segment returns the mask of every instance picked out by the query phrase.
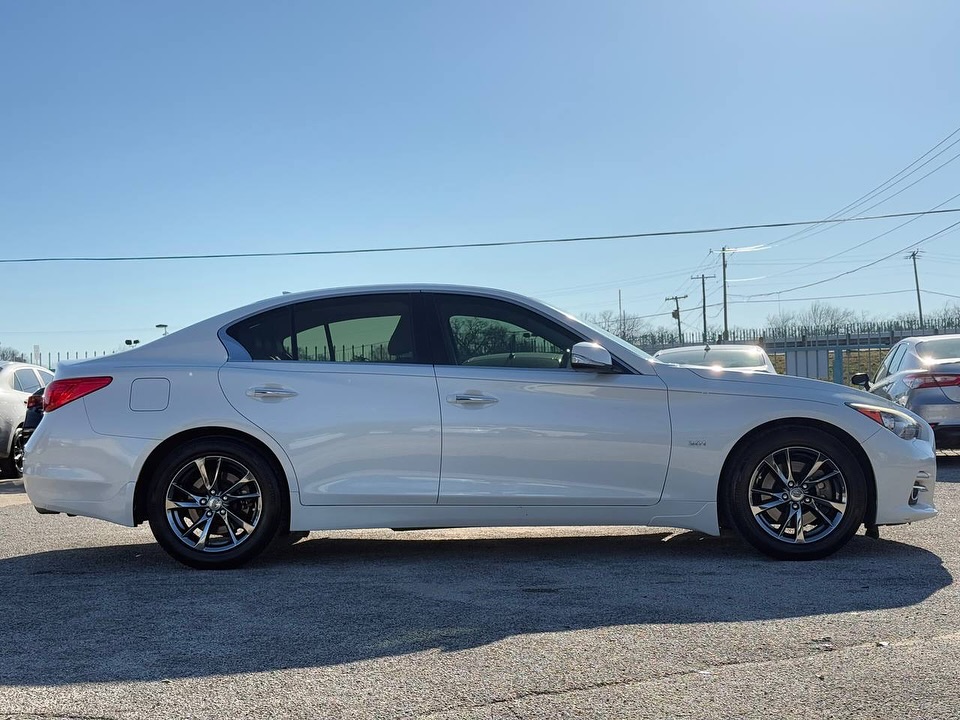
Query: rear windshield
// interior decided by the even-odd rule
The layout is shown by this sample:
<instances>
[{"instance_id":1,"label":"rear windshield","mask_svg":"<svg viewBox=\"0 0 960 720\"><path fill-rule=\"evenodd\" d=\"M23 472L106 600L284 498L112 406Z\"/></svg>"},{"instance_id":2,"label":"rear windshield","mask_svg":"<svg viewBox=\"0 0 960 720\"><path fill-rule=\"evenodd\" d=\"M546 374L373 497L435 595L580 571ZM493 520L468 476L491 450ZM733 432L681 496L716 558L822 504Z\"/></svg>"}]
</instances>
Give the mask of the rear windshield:
<instances>
[{"instance_id":1,"label":"rear windshield","mask_svg":"<svg viewBox=\"0 0 960 720\"><path fill-rule=\"evenodd\" d=\"M960 358L960 338L944 338L923 341L917 344L917 353L920 357L937 360L952 359Z\"/></svg>"},{"instance_id":2,"label":"rear windshield","mask_svg":"<svg viewBox=\"0 0 960 720\"><path fill-rule=\"evenodd\" d=\"M766 365L759 350L750 349L739 349L719 347L714 347L707 350L701 347L665 351L657 355L657 359L663 362L707 366L719 366L725 368L738 368L761 367Z\"/></svg>"}]
</instances>

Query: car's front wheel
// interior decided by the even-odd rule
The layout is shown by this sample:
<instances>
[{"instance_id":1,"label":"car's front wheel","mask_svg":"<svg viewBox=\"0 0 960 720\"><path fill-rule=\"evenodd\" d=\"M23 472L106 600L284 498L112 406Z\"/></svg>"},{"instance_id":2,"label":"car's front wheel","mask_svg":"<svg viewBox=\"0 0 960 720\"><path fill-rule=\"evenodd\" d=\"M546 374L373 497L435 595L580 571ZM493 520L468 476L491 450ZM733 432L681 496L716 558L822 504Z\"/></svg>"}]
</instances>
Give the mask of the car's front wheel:
<instances>
[{"instance_id":1,"label":"car's front wheel","mask_svg":"<svg viewBox=\"0 0 960 720\"><path fill-rule=\"evenodd\" d=\"M867 481L860 463L850 450L834 436L819 428L792 426L772 431L751 440L734 458L728 476L724 478L723 499L727 516L744 539L763 553L779 559L812 560L830 555L848 542L862 523L867 507Z\"/></svg>"},{"instance_id":2,"label":"car's front wheel","mask_svg":"<svg viewBox=\"0 0 960 720\"><path fill-rule=\"evenodd\" d=\"M189 566L202 569L228 569L245 564L261 553L278 533L282 515L280 482L274 469L259 453L244 443L228 438L208 438L189 442L178 448L162 461L154 474L149 492L147 513L151 529L158 542L172 557Z\"/></svg>"}]
</instances>

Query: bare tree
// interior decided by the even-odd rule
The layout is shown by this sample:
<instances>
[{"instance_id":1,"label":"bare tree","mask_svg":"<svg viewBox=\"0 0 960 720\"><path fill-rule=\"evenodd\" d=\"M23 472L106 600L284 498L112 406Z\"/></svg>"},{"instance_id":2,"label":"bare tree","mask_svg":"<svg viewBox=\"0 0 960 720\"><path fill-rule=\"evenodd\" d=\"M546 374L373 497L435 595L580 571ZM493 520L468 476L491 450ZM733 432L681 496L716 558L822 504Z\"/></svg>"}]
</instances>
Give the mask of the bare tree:
<instances>
[{"instance_id":1,"label":"bare tree","mask_svg":"<svg viewBox=\"0 0 960 720\"><path fill-rule=\"evenodd\" d=\"M798 319L798 314L795 312L779 310L776 314L768 314L766 320L767 326L773 335L787 335L790 328L796 327L799 324Z\"/></svg>"},{"instance_id":2,"label":"bare tree","mask_svg":"<svg viewBox=\"0 0 960 720\"><path fill-rule=\"evenodd\" d=\"M12 347L4 346L0 346L0 361L9 361L26 362L26 356L18 350Z\"/></svg>"},{"instance_id":3,"label":"bare tree","mask_svg":"<svg viewBox=\"0 0 960 720\"><path fill-rule=\"evenodd\" d=\"M799 324L812 328L824 330L836 330L843 326L856 321L856 313L850 309L842 308L819 300L813 302L806 311L801 312L798 318Z\"/></svg>"},{"instance_id":4,"label":"bare tree","mask_svg":"<svg viewBox=\"0 0 960 720\"><path fill-rule=\"evenodd\" d=\"M646 320L635 315L626 314L622 315L611 310L606 310L599 313L583 313L580 317L585 321L598 326L602 329L615 335L633 344L637 344L648 331Z\"/></svg>"}]
</instances>

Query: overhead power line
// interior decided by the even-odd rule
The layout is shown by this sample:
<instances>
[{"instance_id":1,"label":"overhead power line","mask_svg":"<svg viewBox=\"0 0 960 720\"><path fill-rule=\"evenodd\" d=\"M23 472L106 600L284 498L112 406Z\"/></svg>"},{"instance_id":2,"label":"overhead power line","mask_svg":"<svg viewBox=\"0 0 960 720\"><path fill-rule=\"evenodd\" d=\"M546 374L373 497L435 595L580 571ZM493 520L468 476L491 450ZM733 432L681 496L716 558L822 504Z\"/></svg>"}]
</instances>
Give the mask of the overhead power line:
<instances>
[{"instance_id":1,"label":"overhead power line","mask_svg":"<svg viewBox=\"0 0 960 720\"><path fill-rule=\"evenodd\" d=\"M876 187L828 216L824 220L824 224L830 224L830 221L844 213L852 212L882 193L901 182L941 155L959 142L960 139L954 141L926 160L927 156L935 151L960 132L960 126L935 145L898 172ZM800 236L813 234L808 227L778 240L771 242L770 246L778 246ZM955 156L909 186L910 187L955 159ZM880 201L870 208L883 203L895 196L899 192ZM825 227L821 232L831 228Z\"/></svg>"},{"instance_id":2,"label":"overhead power line","mask_svg":"<svg viewBox=\"0 0 960 720\"><path fill-rule=\"evenodd\" d=\"M954 230L960 225L960 220L942 229L876 260L866 263L855 268L832 276L828 278L782 290L755 294L749 297L765 297L787 293L823 284L860 271L902 253L907 252L927 242Z\"/></svg>"},{"instance_id":3,"label":"overhead power line","mask_svg":"<svg viewBox=\"0 0 960 720\"><path fill-rule=\"evenodd\" d=\"M794 275L799 271L810 267L819 266L829 261L865 246L883 238L912 223L920 219L920 216L914 216L899 224L894 227L845 249L814 261L809 261L797 267L791 269L769 274L758 279L767 279L782 276L787 274ZM929 209L932 211L937 210L948 203L960 197L960 193L958 193Z\"/></svg>"},{"instance_id":4,"label":"overhead power line","mask_svg":"<svg viewBox=\"0 0 960 720\"><path fill-rule=\"evenodd\" d=\"M643 232L613 235L585 236L547 239L438 244L410 246L322 250L235 253L214 253L171 255L117 256L63 256L16 258L0 258L0 264L62 262L120 262L178 260L223 259L322 256L382 253L453 249L481 248L571 243L594 241L712 234L750 230L815 225L826 223L847 223L960 212L960 208L944 209L839 218L831 220L794 221L750 224L709 228Z\"/></svg>"}]
</instances>

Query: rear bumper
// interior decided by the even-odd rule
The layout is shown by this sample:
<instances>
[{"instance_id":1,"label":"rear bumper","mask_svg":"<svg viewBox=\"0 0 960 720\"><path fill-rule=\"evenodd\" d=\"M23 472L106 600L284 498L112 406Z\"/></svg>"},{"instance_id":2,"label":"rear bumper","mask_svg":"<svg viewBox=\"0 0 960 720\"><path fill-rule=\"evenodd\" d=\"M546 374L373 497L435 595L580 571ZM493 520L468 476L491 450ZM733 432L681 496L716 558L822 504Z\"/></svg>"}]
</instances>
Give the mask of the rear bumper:
<instances>
[{"instance_id":1,"label":"rear bumper","mask_svg":"<svg viewBox=\"0 0 960 720\"><path fill-rule=\"evenodd\" d=\"M39 425L26 445L24 465L24 485L29 499L37 508L101 519L133 527L133 502L137 476L143 460L156 444L154 440L98 435L90 427L82 402L76 402L61 408Z\"/></svg>"},{"instance_id":2,"label":"rear bumper","mask_svg":"<svg viewBox=\"0 0 960 720\"><path fill-rule=\"evenodd\" d=\"M862 444L873 463L877 494L876 513L876 525L905 524L935 517L937 513L934 503L934 493L937 468L935 451L931 443L925 440L905 441L882 429Z\"/></svg>"}]
</instances>

